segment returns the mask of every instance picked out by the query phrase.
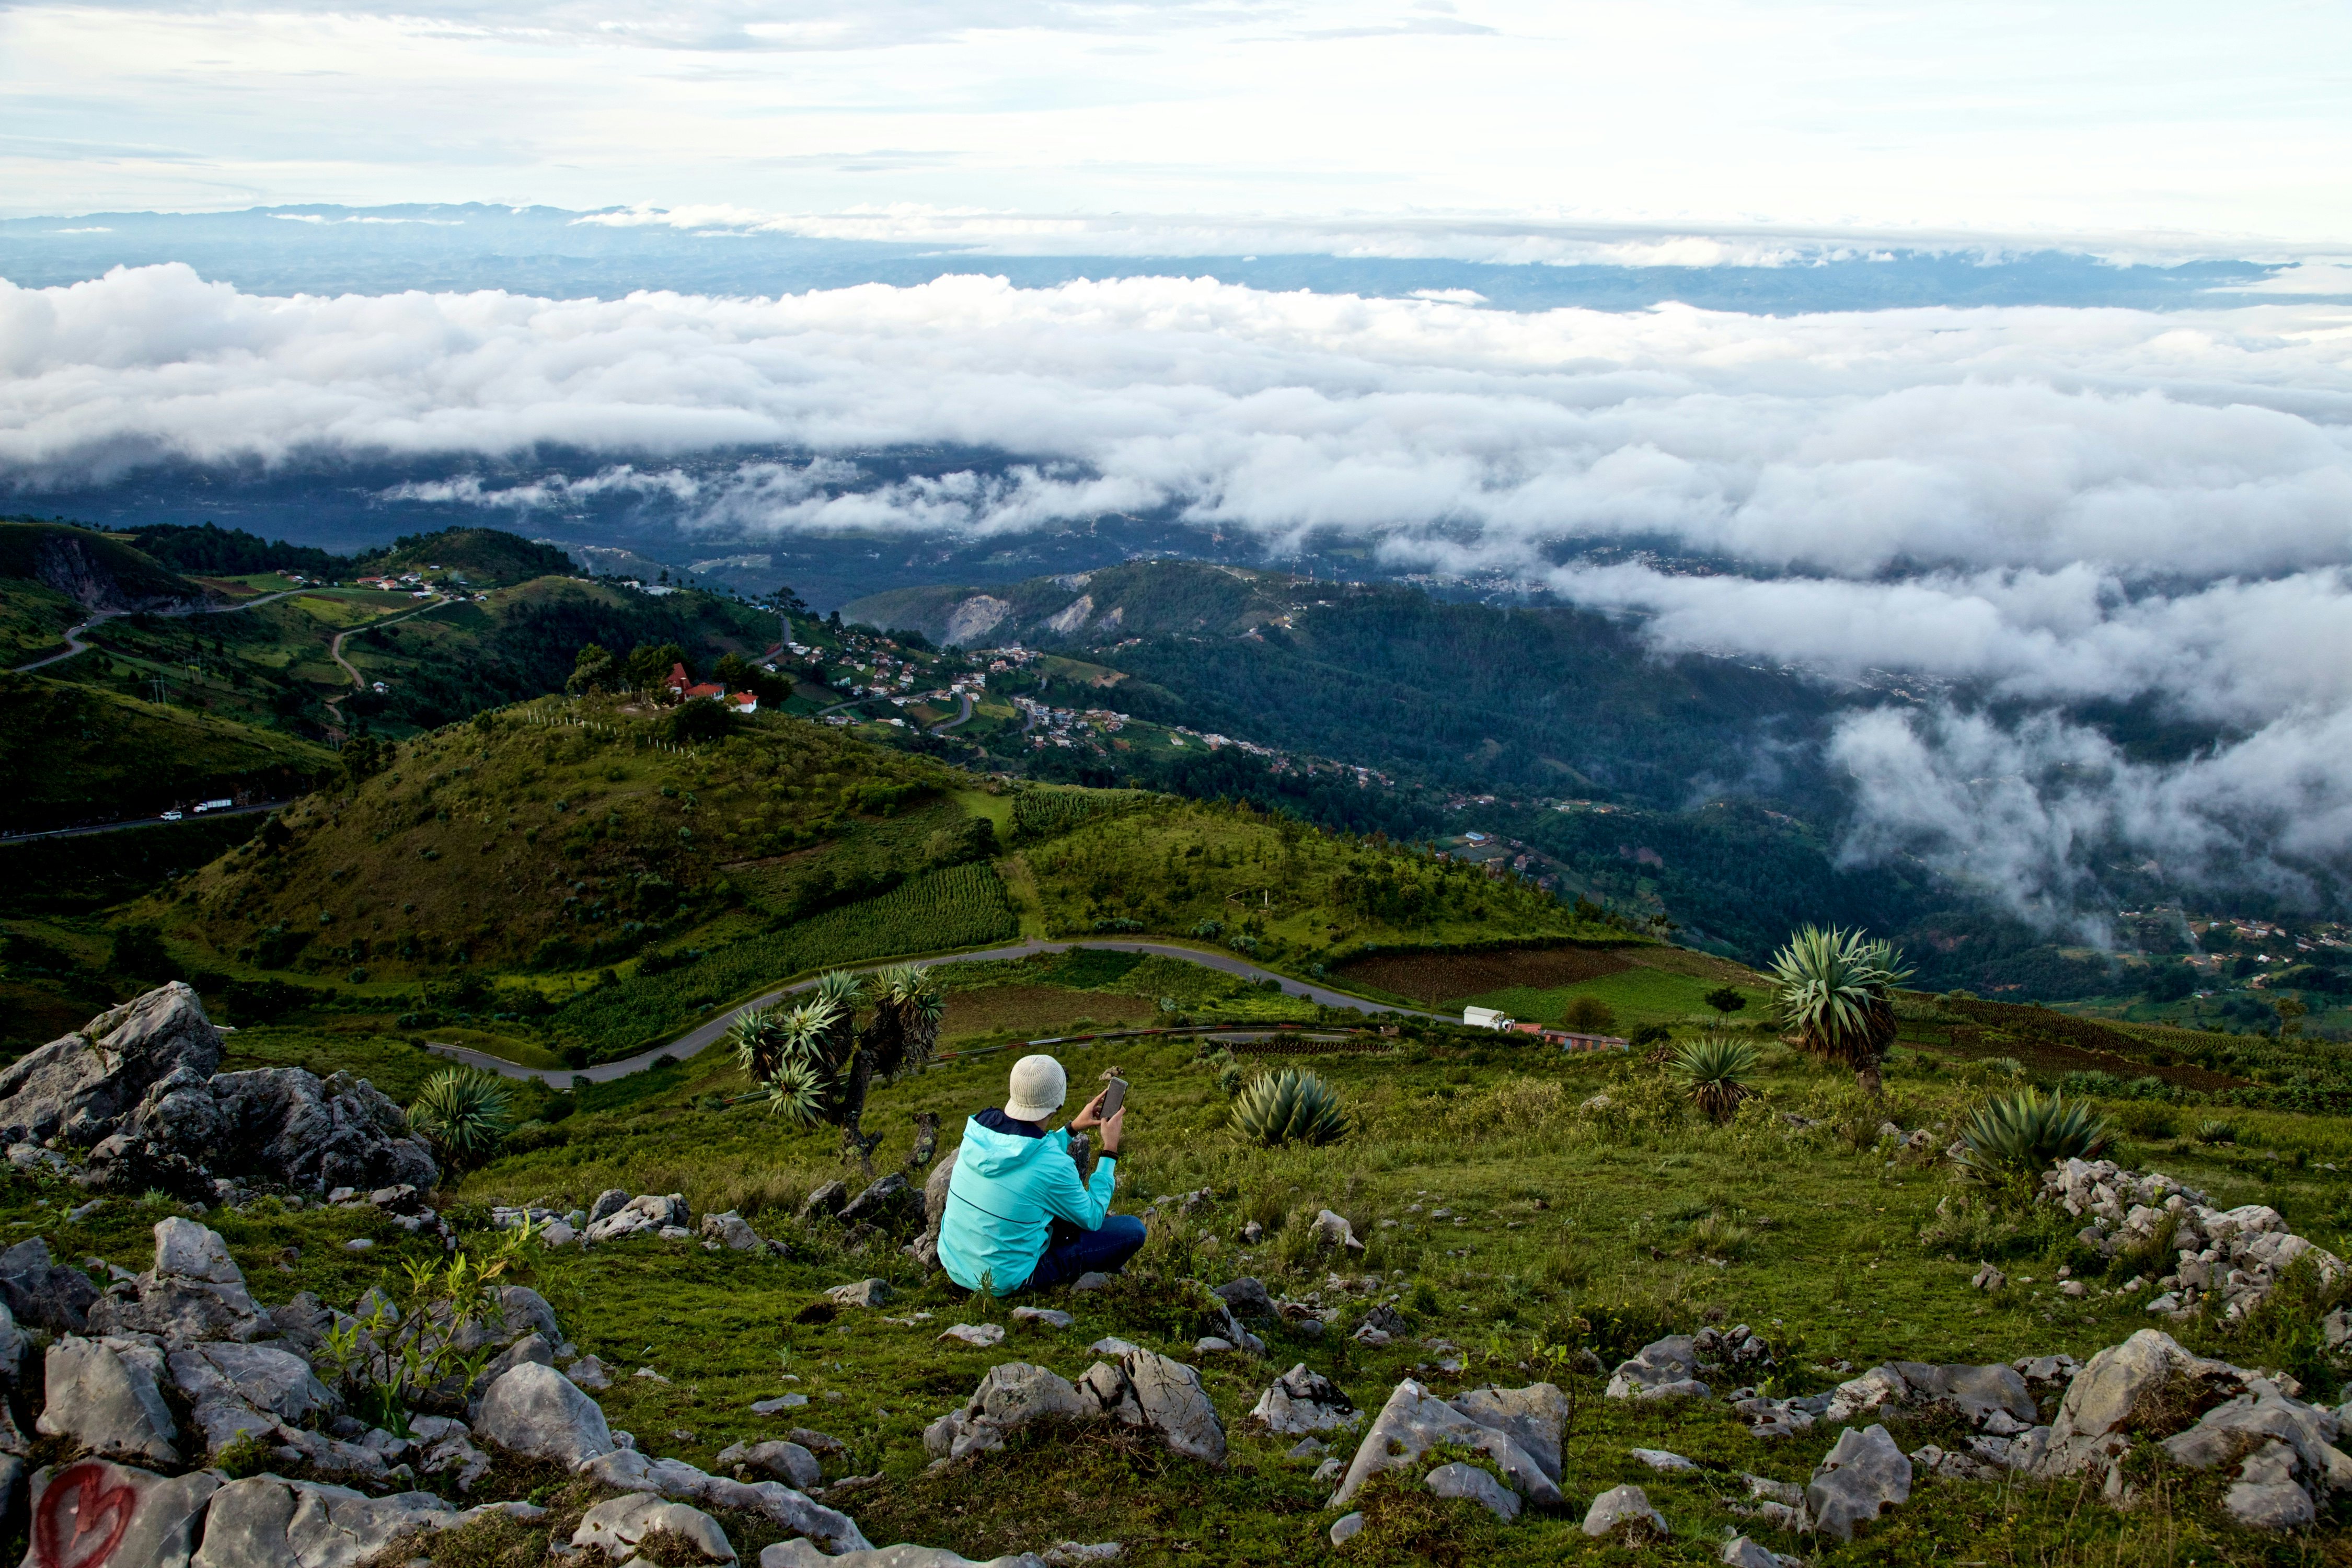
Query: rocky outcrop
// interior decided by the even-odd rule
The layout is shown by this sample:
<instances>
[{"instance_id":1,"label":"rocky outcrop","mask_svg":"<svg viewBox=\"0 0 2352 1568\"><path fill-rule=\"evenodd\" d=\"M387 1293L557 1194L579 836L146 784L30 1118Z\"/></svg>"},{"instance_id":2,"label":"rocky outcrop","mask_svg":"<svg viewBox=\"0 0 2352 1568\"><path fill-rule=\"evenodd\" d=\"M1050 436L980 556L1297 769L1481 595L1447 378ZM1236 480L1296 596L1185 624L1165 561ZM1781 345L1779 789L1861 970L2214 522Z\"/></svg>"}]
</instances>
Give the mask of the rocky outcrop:
<instances>
[{"instance_id":1,"label":"rocky outcrop","mask_svg":"<svg viewBox=\"0 0 2352 1568\"><path fill-rule=\"evenodd\" d=\"M2326 1283L2344 1274L2345 1261L2289 1231L2282 1216L2265 1205L2249 1205L2225 1211L2210 1207L2204 1194L2157 1173L2140 1174L2108 1161L2087 1162L2066 1160L2043 1175L2042 1198L2089 1221L2077 1238L2111 1258L2129 1247L2146 1247L2163 1238L2162 1261L2151 1267L2148 1310L2188 1313L2210 1293L2223 1298L2223 1317L2235 1321L2263 1300L2289 1266L2306 1257Z\"/></svg>"},{"instance_id":2,"label":"rocky outcrop","mask_svg":"<svg viewBox=\"0 0 2352 1568\"><path fill-rule=\"evenodd\" d=\"M588 1510L568 1541L572 1551L596 1548L613 1562L633 1559L640 1542L659 1531L698 1553L705 1562L736 1562L738 1553L716 1520L688 1505L663 1500L652 1493L635 1493L605 1500Z\"/></svg>"},{"instance_id":3,"label":"rocky outcrop","mask_svg":"<svg viewBox=\"0 0 2352 1568\"><path fill-rule=\"evenodd\" d=\"M1156 1436L1173 1452L1219 1466L1225 1460L1226 1436L1193 1368L1146 1350L1128 1346L1117 1365L1097 1361L1075 1384L1045 1368L1014 1362L992 1368L965 1405L938 1418L925 1432L926 1449L939 1458L958 1458L1003 1447L1005 1435L1045 1416L1076 1421L1112 1420Z\"/></svg>"},{"instance_id":4,"label":"rocky outcrop","mask_svg":"<svg viewBox=\"0 0 2352 1568\"><path fill-rule=\"evenodd\" d=\"M684 1234L690 1218L690 1209L681 1194L646 1194L627 1199L591 1220L582 1236L584 1241L593 1244L615 1240L642 1234L658 1235L672 1229ZM604 1209L607 1194L599 1197L596 1209Z\"/></svg>"},{"instance_id":5,"label":"rocky outcrop","mask_svg":"<svg viewBox=\"0 0 2352 1568\"><path fill-rule=\"evenodd\" d=\"M1266 1388L1249 1415L1271 1434L1293 1436L1339 1429L1352 1429L1363 1418L1342 1392L1327 1379L1299 1363Z\"/></svg>"},{"instance_id":6,"label":"rocky outcrop","mask_svg":"<svg viewBox=\"0 0 2352 1568\"><path fill-rule=\"evenodd\" d=\"M40 1142L52 1138L79 1146L96 1143L121 1126L156 1082L184 1072L201 1083L216 1070L223 1053L221 1037L210 1024L194 990L176 981L97 1016L80 1029L35 1050L0 1072L0 1143Z\"/></svg>"},{"instance_id":7,"label":"rocky outcrop","mask_svg":"<svg viewBox=\"0 0 2352 1568\"><path fill-rule=\"evenodd\" d=\"M118 1518L121 1528L105 1564L154 1564L161 1568L176 1568L188 1563L204 1524L207 1503L222 1485L218 1476L201 1470L171 1479L144 1469L85 1458L67 1467L35 1471L30 1487L33 1542L27 1563L68 1565L88 1561L70 1551L77 1532L100 1524L110 1533Z\"/></svg>"},{"instance_id":8,"label":"rocky outcrop","mask_svg":"<svg viewBox=\"0 0 2352 1568\"><path fill-rule=\"evenodd\" d=\"M1506 1479L1525 1500L1547 1507L1559 1507L1565 1500L1556 1479L1561 1435L1556 1425L1549 1432L1549 1471L1506 1426L1490 1425L1474 1410L1499 1411L1496 1402L1466 1409L1435 1397L1415 1381L1401 1382L1369 1427L1328 1505L1336 1509L1346 1504L1373 1476L1386 1470L1415 1467L1429 1449L1443 1443L1475 1449L1493 1460ZM1533 1413L1557 1398L1561 1417L1565 1417L1565 1397L1549 1384L1537 1384L1534 1390L1549 1390L1549 1399L1538 1394L1523 1404L1528 1419L1542 1419ZM1509 1425L1518 1425L1517 1410Z\"/></svg>"},{"instance_id":9,"label":"rocky outcrop","mask_svg":"<svg viewBox=\"0 0 2352 1568\"><path fill-rule=\"evenodd\" d=\"M548 1366L529 1362L508 1370L484 1394L475 1428L479 1435L500 1447L527 1457L551 1459L573 1468L617 1447L600 1406L559 1372Z\"/></svg>"},{"instance_id":10,"label":"rocky outcrop","mask_svg":"<svg viewBox=\"0 0 2352 1568\"><path fill-rule=\"evenodd\" d=\"M92 1149L87 1179L92 1186L140 1192L152 1187L210 1195L215 1179L261 1180L322 1194L342 1186L368 1192L404 1186L428 1191L438 1180L438 1168L423 1141L410 1134L401 1109L366 1080L339 1072L324 1079L299 1068L278 1068L204 1077L184 1067L150 1084L124 1126Z\"/></svg>"},{"instance_id":11,"label":"rocky outcrop","mask_svg":"<svg viewBox=\"0 0 2352 1568\"><path fill-rule=\"evenodd\" d=\"M0 1304L5 1304L15 1322L59 1332L82 1332L88 1328L88 1312L100 1298L100 1290L81 1270L55 1264L46 1239L36 1236L0 1253Z\"/></svg>"},{"instance_id":12,"label":"rocky outcrop","mask_svg":"<svg viewBox=\"0 0 2352 1568\"><path fill-rule=\"evenodd\" d=\"M527 1504L494 1504L461 1512L430 1493L410 1491L376 1499L341 1486L264 1475L231 1482L212 1494L202 1523L202 1542L194 1556L192 1568L352 1568L384 1552L402 1537L457 1527L494 1511L532 1516L544 1511Z\"/></svg>"},{"instance_id":13,"label":"rocky outcrop","mask_svg":"<svg viewBox=\"0 0 2352 1568\"><path fill-rule=\"evenodd\" d=\"M89 1311L90 1325L98 1333L151 1333L171 1347L214 1340L250 1341L272 1333L275 1325L250 1296L241 1272L219 1235L191 1220L174 1216L154 1226L155 1251L152 1268L131 1281L117 1284Z\"/></svg>"},{"instance_id":14,"label":"rocky outcrop","mask_svg":"<svg viewBox=\"0 0 2352 1568\"><path fill-rule=\"evenodd\" d=\"M179 1429L158 1388L163 1358L152 1347L121 1339L92 1340L68 1335L49 1347L46 1359L46 1405L36 1424L41 1435L68 1439L92 1457L152 1468L177 1467Z\"/></svg>"},{"instance_id":15,"label":"rocky outcrop","mask_svg":"<svg viewBox=\"0 0 2352 1568\"><path fill-rule=\"evenodd\" d=\"M1814 1530L1850 1542L1857 1525L1877 1519L1885 1510L1907 1502L1913 1479L1913 1467L1883 1425L1858 1430L1847 1427L1814 1472L1805 1494L1806 1508Z\"/></svg>"},{"instance_id":16,"label":"rocky outcrop","mask_svg":"<svg viewBox=\"0 0 2352 1568\"><path fill-rule=\"evenodd\" d=\"M579 1474L601 1485L722 1510L761 1515L782 1527L815 1539L835 1552L868 1547L854 1519L813 1500L798 1489L774 1480L747 1482L707 1473L681 1460L650 1458L630 1449L615 1449L578 1466Z\"/></svg>"}]
</instances>

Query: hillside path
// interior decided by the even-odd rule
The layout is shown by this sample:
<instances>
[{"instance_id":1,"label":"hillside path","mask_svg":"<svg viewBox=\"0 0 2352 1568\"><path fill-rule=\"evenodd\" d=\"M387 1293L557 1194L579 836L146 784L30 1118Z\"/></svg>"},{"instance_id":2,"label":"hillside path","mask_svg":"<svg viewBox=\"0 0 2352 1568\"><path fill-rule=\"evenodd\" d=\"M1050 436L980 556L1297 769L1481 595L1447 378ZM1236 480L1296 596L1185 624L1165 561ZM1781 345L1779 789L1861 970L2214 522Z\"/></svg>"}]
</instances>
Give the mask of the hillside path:
<instances>
[{"instance_id":1,"label":"hillside path","mask_svg":"<svg viewBox=\"0 0 2352 1568\"><path fill-rule=\"evenodd\" d=\"M83 635L106 621L131 612L104 611L93 615L91 618L65 632L68 647L63 651L16 668L17 673L30 672L70 658L89 649L89 645L81 640ZM171 616L229 613L247 609L310 590L290 589L229 605L191 606L184 609L152 612Z\"/></svg>"},{"instance_id":2,"label":"hillside path","mask_svg":"<svg viewBox=\"0 0 2352 1568\"><path fill-rule=\"evenodd\" d=\"M1087 949L1171 956L1254 981L1278 980L1284 992L1328 1006L1435 1019L1451 1016L1392 1006L1276 973L1231 953L1167 942L1118 939L1055 941L1032 939L1021 943L919 961L927 965L1009 960ZM427 1042L434 1054L515 1079L538 1079L556 1088L568 1088L574 1076L605 1083L646 1069L665 1055L683 1062L722 1040L740 1013L771 1006L787 996L815 985L812 979L769 992L725 1012L669 1042L625 1058L580 1069L534 1069L470 1048L441 1042ZM891 960L845 967L866 973L900 961Z\"/></svg>"},{"instance_id":3,"label":"hillside path","mask_svg":"<svg viewBox=\"0 0 2352 1568\"><path fill-rule=\"evenodd\" d=\"M412 618L456 600L437 599L425 605L399 610L378 619L336 633L331 640L329 649L331 659L350 679L355 691L367 690L367 682L359 670L345 658L342 650L345 639L353 634L375 630L405 618ZM340 705L344 698L325 699L321 705L334 712L339 723L344 721Z\"/></svg>"}]
</instances>

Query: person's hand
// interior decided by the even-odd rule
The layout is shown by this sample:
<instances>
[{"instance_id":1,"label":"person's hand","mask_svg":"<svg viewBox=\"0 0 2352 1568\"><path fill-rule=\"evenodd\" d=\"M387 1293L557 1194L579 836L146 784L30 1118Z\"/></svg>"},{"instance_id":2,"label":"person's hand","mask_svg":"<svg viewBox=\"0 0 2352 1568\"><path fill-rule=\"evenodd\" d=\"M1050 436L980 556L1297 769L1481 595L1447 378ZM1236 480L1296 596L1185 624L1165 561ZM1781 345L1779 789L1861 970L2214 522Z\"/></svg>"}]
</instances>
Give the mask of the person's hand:
<instances>
[{"instance_id":1,"label":"person's hand","mask_svg":"<svg viewBox=\"0 0 2352 1568\"><path fill-rule=\"evenodd\" d=\"M1102 1120L1098 1110L1103 1100L1108 1091L1107 1088L1090 1100L1067 1124L1066 1131L1074 1132L1082 1131L1100 1124Z\"/></svg>"},{"instance_id":2,"label":"person's hand","mask_svg":"<svg viewBox=\"0 0 2352 1568\"><path fill-rule=\"evenodd\" d=\"M1119 1152L1126 1107L1122 1107L1106 1121L1101 1122L1102 1131L1102 1152L1108 1155L1115 1155Z\"/></svg>"}]
</instances>

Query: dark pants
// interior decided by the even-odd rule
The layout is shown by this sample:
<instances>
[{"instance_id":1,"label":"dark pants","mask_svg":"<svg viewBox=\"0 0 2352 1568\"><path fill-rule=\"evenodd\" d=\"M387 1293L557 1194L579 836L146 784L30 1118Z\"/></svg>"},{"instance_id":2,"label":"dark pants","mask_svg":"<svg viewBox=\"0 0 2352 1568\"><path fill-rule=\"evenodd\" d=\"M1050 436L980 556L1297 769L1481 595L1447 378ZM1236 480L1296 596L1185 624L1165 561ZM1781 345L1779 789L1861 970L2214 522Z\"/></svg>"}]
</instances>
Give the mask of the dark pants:
<instances>
[{"instance_id":1,"label":"dark pants","mask_svg":"<svg viewBox=\"0 0 2352 1568\"><path fill-rule=\"evenodd\" d=\"M1119 1271L1143 1245L1147 1235L1141 1219L1128 1215L1108 1215L1098 1228L1088 1232L1057 1217L1053 1221L1045 1250L1023 1289L1042 1289L1064 1283L1089 1271L1114 1273Z\"/></svg>"}]
</instances>

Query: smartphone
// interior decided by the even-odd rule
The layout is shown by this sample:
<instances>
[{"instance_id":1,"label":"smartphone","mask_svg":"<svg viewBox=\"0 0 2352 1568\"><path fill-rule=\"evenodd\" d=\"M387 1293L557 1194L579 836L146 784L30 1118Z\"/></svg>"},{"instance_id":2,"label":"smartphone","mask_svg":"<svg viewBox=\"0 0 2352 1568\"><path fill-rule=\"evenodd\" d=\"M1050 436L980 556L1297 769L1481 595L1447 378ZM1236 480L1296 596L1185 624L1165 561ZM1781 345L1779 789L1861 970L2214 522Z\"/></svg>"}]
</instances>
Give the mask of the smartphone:
<instances>
[{"instance_id":1,"label":"smartphone","mask_svg":"<svg viewBox=\"0 0 2352 1568\"><path fill-rule=\"evenodd\" d=\"M1121 1078L1112 1077L1107 1082L1098 1113L1103 1121L1107 1121L1121 1109L1129 1083Z\"/></svg>"}]
</instances>

